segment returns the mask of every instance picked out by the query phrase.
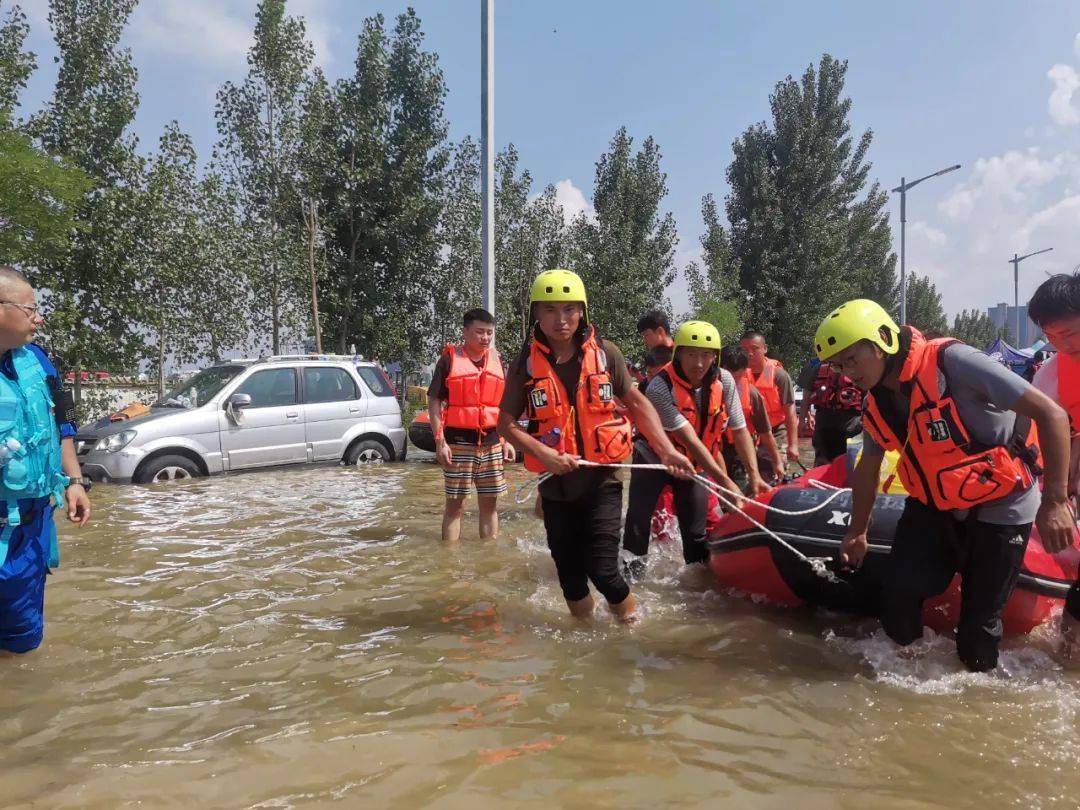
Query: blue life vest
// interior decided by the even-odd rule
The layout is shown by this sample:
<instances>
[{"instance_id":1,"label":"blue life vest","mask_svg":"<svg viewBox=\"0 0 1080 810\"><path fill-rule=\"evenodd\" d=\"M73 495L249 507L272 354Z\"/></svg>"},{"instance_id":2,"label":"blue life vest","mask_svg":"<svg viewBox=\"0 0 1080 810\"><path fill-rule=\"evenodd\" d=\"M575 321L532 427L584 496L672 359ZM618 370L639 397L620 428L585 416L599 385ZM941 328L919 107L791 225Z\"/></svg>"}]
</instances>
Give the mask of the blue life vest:
<instances>
[{"instance_id":1,"label":"blue life vest","mask_svg":"<svg viewBox=\"0 0 1080 810\"><path fill-rule=\"evenodd\" d=\"M12 361L18 380L14 381L0 373L0 522L4 523L0 536L0 566L6 560L10 538L22 521L18 500L53 497L56 507L63 507L65 490L70 480L63 472L59 429L54 418L52 397L44 368L39 360L29 349L23 347L12 350ZM50 542L49 565L54 568L59 562L55 528L50 519L49 524Z\"/></svg>"}]
</instances>

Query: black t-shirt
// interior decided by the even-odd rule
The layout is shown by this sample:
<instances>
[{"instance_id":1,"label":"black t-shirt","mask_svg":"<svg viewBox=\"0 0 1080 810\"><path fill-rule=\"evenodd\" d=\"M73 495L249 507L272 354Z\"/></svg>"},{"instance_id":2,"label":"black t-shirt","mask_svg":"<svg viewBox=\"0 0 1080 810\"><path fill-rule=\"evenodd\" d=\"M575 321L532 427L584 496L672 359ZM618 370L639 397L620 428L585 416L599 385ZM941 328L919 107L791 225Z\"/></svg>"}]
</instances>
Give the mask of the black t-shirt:
<instances>
[{"instance_id":1,"label":"black t-shirt","mask_svg":"<svg viewBox=\"0 0 1080 810\"><path fill-rule=\"evenodd\" d=\"M484 431L478 431L469 429L444 427L444 437L448 444L460 444L490 446L500 443L500 439L496 430ZM446 385L446 379L450 370L450 356L444 352L439 358L434 368L432 380L427 391L428 400L438 399L444 403L448 402L449 391ZM486 365L488 354L479 362L469 359L479 369L483 369Z\"/></svg>"}]
</instances>

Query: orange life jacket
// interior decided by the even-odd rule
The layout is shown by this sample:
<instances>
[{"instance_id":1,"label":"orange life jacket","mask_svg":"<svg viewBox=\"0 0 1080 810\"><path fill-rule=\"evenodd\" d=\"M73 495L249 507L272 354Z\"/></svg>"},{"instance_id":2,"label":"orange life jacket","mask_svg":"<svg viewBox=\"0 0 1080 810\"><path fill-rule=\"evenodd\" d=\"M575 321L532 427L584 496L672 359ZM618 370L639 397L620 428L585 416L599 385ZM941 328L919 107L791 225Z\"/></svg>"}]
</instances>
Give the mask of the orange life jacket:
<instances>
[{"instance_id":1,"label":"orange life jacket","mask_svg":"<svg viewBox=\"0 0 1080 810\"><path fill-rule=\"evenodd\" d=\"M473 430L481 434L495 429L498 421L500 403L505 385L504 374L500 357L496 349L492 347L485 351L485 361L480 369L469 357L462 346L448 344L443 351L449 358L449 370L446 378L447 400L443 413L444 427Z\"/></svg>"},{"instance_id":2,"label":"orange life jacket","mask_svg":"<svg viewBox=\"0 0 1080 810\"><path fill-rule=\"evenodd\" d=\"M910 393L906 441L902 442L884 417L873 393L865 397L863 427L883 449L900 451L897 471L908 493L923 503L942 511L966 509L1004 497L1019 487L1029 487L1041 470L1038 465L1039 453L1034 427L1029 418L1017 414L1013 437L1008 446L986 446L974 441L961 421L957 407L948 394L943 369L943 350L957 340L944 338L927 341L918 330L911 328L911 345L899 375L902 388Z\"/></svg>"},{"instance_id":3,"label":"orange life jacket","mask_svg":"<svg viewBox=\"0 0 1080 810\"><path fill-rule=\"evenodd\" d=\"M779 360L771 358L766 358L764 368L760 375L754 375L753 381L764 399L771 427L775 429L786 422L786 411L781 402L780 392L775 380L775 374L776 370L783 367Z\"/></svg>"},{"instance_id":4,"label":"orange life jacket","mask_svg":"<svg viewBox=\"0 0 1080 810\"><path fill-rule=\"evenodd\" d=\"M810 404L820 409L835 410L857 410L861 407L862 394L849 377L834 369L830 364L820 363L813 384L813 389L810 395Z\"/></svg>"},{"instance_id":5,"label":"orange life jacket","mask_svg":"<svg viewBox=\"0 0 1080 810\"><path fill-rule=\"evenodd\" d=\"M601 347L592 327L588 327L586 337L581 346L582 360L575 401L571 402L568 393L550 363L551 349L535 338L531 342L528 364L527 414L530 434L544 444L558 451L600 463L616 463L624 461L631 453L631 427L628 419L617 412L611 377L607 369L607 356ZM534 472L545 472L546 468L534 455L525 452L525 467Z\"/></svg>"},{"instance_id":6,"label":"orange life jacket","mask_svg":"<svg viewBox=\"0 0 1080 810\"><path fill-rule=\"evenodd\" d=\"M686 419L709 453L715 457L721 450L723 436L728 424L728 415L724 400L722 384L718 375L712 382L708 390L708 396L703 408L699 408L699 404L690 383L680 375L672 362L663 367L657 374L669 387L679 411ZM669 437L677 449L689 458L694 458L673 433Z\"/></svg>"},{"instance_id":7,"label":"orange life jacket","mask_svg":"<svg viewBox=\"0 0 1080 810\"><path fill-rule=\"evenodd\" d=\"M746 428L756 443L758 439L758 433L753 421L753 402L751 392L752 384L748 373L734 375L736 388L743 411ZM724 435L724 439L729 445L734 445L733 431L726 429Z\"/></svg>"},{"instance_id":8,"label":"orange life jacket","mask_svg":"<svg viewBox=\"0 0 1080 810\"><path fill-rule=\"evenodd\" d=\"M1080 363L1060 350L1056 357L1058 400L1069 416L1073 434L1080 432Z\"/></svg>"}]
</instances>

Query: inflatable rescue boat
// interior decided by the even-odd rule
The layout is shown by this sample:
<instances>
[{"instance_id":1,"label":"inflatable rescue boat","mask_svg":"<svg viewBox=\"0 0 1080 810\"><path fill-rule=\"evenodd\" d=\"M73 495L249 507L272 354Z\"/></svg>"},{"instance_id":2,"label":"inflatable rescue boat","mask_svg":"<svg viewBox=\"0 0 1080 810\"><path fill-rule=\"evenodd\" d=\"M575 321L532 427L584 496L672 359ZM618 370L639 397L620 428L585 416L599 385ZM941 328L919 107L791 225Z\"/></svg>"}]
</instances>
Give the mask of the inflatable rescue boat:
<instances>
[{"instance_id":1,"label":"inflatable rescue boat","mask_svg":"<svg viewBox=\"0 0 1080 810\"><path fill-rule=\"evenodd\" d=\"M408 428L408 438L417 448L430 452L435 452L435 442L428 411L426 409L417 412Z\"/></svg>"},{"instance_id":2,"label":"inflatable rescue boat","mask_svg":"<svg viewBox=\"0 0 1080 810\"><path fill-rule=\"evenodd\" d=\"M836 560L851 512L851 492L836 494L835 488L847 486L848 470L854 458L841 456L830 465L815 468L794 481L778 487L743 506L748 514L808 558L827 558L832 577L822 577L813 567L737 512L725 513L709 536L710 568L722 587L780 606L814 605L865 615L877 615L882 583L895 530L906 497L895 485L876 498L869 534L869 552L859 570L843 571ZM1076 579L1080 556L1074 531L1074 545L1059 554L1051 555L1042 547L1037 530L1033 530L1017 585L1001 617L1006 635L1024 634L1046 621L1055 605L1063 601L1070 586ZM961 607L958 576L943 594L926 602L923 615L926 625L941 633L955 628ZM780 514L763 509L762 503L790 512L806 512L799 515Z\"/></svg>"}]
</instances>

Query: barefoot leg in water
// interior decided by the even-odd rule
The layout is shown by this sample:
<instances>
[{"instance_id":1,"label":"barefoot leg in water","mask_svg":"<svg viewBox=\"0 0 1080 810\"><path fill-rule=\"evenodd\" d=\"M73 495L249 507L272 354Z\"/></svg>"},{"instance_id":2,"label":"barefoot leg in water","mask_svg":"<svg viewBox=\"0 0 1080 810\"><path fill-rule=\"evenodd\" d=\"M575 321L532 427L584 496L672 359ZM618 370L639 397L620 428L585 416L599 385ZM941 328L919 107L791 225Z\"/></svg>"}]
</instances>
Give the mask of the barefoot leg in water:
<instances>
[{"instance_id":1,"label":"barefoot leg in water","mask_svg":"<svg viewBox=\"0 0 1080 810\"><path fill-rule=\"evenodd\" d=\"M591 594L582 599L572 601L567 599L567 605L570 611L571 615L578 619L590 619L593 615L595 606L593 598Z\"/></svg>"},{"instance_id":2,"label":"barefoot leg in water","mask_svg":"<svg viewBox=\"0 0 1080 810\"><path fill-rule=\"evenodd\" d=\"M631 593L621 602L617 604L608 604L611 610L618 620L624 623L633 623L640 619L640 615L637 610L636 601Z\"/></svg>"}]
</instances>

